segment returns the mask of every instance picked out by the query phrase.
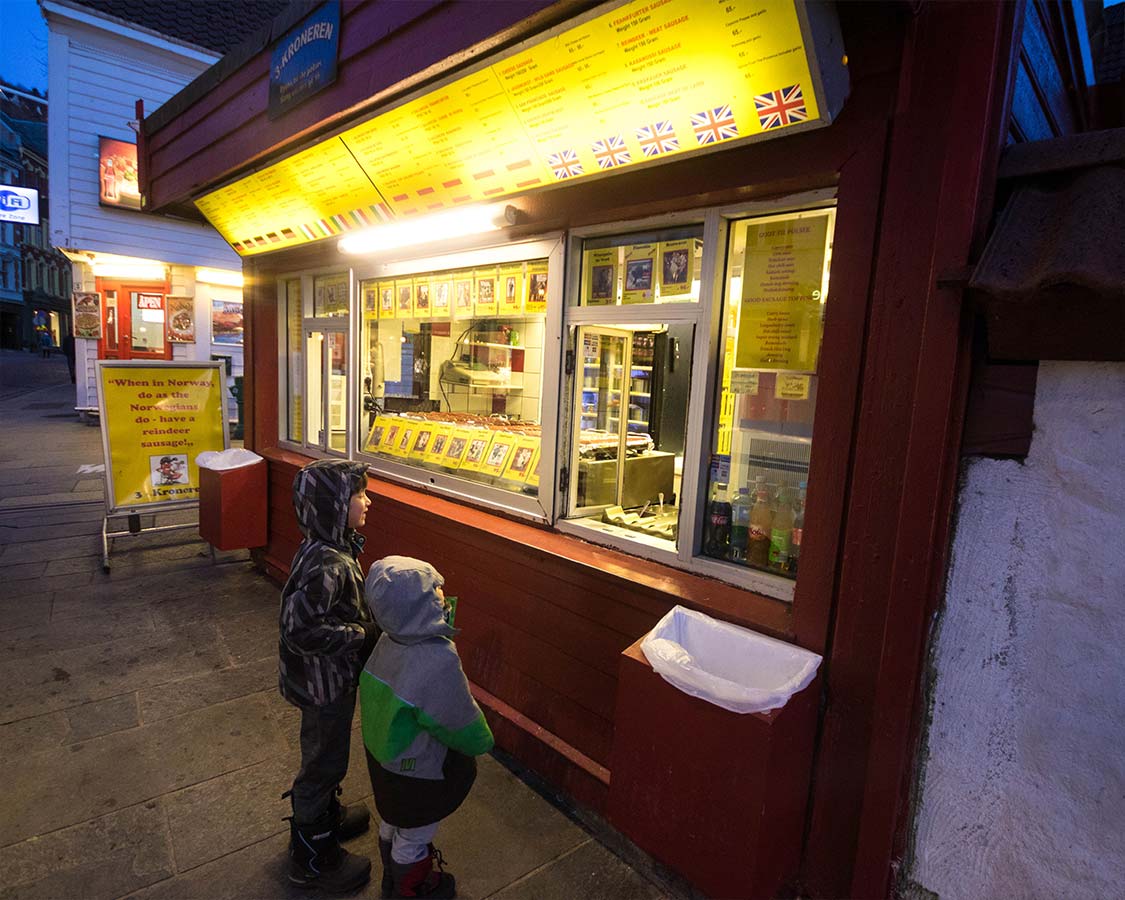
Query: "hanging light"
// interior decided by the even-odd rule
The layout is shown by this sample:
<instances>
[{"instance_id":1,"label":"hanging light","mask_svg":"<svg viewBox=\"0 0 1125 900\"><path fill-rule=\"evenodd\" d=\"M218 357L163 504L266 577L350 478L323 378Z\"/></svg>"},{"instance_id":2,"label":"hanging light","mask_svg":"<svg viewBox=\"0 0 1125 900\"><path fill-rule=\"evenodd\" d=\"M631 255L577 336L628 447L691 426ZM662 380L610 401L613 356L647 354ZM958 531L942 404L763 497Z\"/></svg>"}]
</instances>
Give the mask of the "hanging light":
<instances>
[{"instance_id":1,"label":"hanging light","mask_svg":"<svg viewBox=\"0 0 1125 900\"><path fill-rule=\"evenodd\" d=\"M449 210L418 218L393 222L350 234L340 240L338 246L341 252L356 254L373 253L413 245L457 238L494 231L516 223L519 211L515 206L473 206Z\"/></svg>"}]
</instances>

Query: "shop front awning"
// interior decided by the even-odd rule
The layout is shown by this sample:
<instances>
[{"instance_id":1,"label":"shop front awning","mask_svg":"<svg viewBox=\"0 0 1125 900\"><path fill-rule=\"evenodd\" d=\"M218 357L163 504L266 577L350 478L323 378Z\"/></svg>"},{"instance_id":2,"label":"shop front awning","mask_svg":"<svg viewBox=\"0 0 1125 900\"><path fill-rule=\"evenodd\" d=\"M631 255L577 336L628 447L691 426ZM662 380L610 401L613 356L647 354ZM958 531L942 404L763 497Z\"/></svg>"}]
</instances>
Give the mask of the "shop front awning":
<instances>
[{"instance_id":1,"label":"shop front awning","mask_svg":"<svg viewBox=\"0 0 1125 900\"><path fill-rule=\"evenodd\" d=\"M1010 195L969 283L970 293L986 317L990 356L995 359L1125 360L1125 127L1012 146L1002 158L999 177Z\"/></svg>"}]
</instances>

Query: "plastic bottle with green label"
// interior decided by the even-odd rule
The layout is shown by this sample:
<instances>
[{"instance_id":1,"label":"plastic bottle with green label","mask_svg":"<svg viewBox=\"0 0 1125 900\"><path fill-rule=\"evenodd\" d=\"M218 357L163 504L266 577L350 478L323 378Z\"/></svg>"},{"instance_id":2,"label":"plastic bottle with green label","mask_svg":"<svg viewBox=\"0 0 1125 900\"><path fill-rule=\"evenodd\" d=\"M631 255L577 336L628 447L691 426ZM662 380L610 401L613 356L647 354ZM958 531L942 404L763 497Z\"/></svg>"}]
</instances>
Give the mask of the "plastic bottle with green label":
<instances>
[{"instance_id":1,"label":"plastic bottle with green label","mask_svg":"<svg viewBox=\"0 0 1125 900\"><path fill-rule=\"evenodd\" d=\"M768 555L770 569L780 572L786 572L788 568L791 537L794 517L793 507L783 486L779 491L777 509L771 525L769 550Z\"/></svg>"}]
</instances>

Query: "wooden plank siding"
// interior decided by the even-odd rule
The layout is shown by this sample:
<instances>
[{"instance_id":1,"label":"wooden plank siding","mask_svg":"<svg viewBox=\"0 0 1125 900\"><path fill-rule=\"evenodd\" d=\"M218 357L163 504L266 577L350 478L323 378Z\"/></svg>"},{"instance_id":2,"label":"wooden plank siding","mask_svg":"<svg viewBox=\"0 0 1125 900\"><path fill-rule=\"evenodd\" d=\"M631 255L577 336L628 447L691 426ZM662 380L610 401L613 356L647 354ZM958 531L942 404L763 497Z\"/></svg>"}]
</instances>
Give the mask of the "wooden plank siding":
<instances>
[{"instance_id":1,"label":"wooden plank siding","mask_svg":"<svg viewBox=\"0 0 1125 900\"><path fill-rule=\"evenodd\" d=\"M103 136L134 143L137 137L128 123L136 119L135 102L141 98L148 109L161 105L206 68L207 64L118 35L103 32L86 25L69 22L52 25L52 66L61 65L66 77L52 79L52 85L64 87L65 99L59 98L67 113L65 122L52 131L52 138L63 141L66 176L60 185L62 193L54 200L62 215L52 217L53 241L61 245L175 263L240 269L239 258L213 229L196 223L153 218L134 211L99 206L98 137Z\"/></svg>"}]
</instances>

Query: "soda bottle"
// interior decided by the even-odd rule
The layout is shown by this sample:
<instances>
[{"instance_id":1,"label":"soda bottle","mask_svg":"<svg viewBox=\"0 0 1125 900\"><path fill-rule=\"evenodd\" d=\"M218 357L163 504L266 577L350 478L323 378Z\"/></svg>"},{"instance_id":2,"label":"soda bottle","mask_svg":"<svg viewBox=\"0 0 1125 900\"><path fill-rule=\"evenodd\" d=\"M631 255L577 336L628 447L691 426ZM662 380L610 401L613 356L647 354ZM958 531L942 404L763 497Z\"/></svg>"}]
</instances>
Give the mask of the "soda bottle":
<instances>
[{"instance_id":1,"label":"soda bottle","mask_svg":"<svg viewBox=\"0 0 1125 900\"><path fill-rule=\"evenodd\" d=\"M794 513L785 488L780 487L777 498L777 510L773 518L770 533L770 543L768 553L769 566L773 571L784 572L788 571L790 551L791 533L794 517Z\"/></svg>"},{"instance_id":2,"label":"soda bottle","mask_svg":"<svg viewBox=\"0 0 1125 900\"><path fill-rule=\"evenodd\" d=\"M768 491L763 478L759 476L756 485L756 498L750 514L748 550L748 560L751 565L764 569L768 567L771 525L773 516L770 508Z\"/></svg>"},{"instance_id":3,"label":"soda bottle","mask_svg":"<svg viewBox=\"0 0 1125 900\"><path fill-rule=\"evenodd\" d=\"M730 554L730 560L746 565L748 557L748 553L750 518L752 505L747 487L741 487L737 496L731 505Z\"/></svg>"},{"instance_id":4,"label":"soda bottle","mask_svg":"<svg viewBox=\"0 0 1125 900\"><path fill-rule=\"evenodd\" d=\"M729 551L731 512L731 505L726 498L726 483L714 482L711 489L711 495L705 523L705 534L703 552L708 556L719 559L725 559Z\"/></svg>"},{"instance_id":5,"label":"soda bottle","mask_svg":"<svg viewBox=\"0 0 1125 900\"><path fill-rule=\"evenodd\" d=\"M806 488L808 484L803 480L799 484L798 498L794 501L794 514L791 532L789 558L789 573L794 576L797 574L803 533L803 527L806 497Z\"/></svg>"}]
</instances>

